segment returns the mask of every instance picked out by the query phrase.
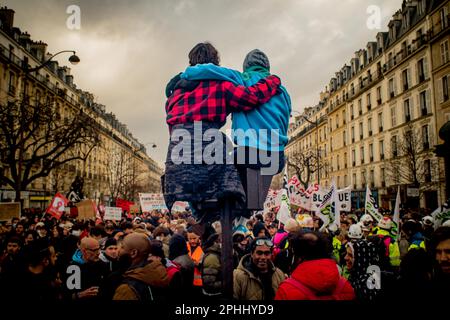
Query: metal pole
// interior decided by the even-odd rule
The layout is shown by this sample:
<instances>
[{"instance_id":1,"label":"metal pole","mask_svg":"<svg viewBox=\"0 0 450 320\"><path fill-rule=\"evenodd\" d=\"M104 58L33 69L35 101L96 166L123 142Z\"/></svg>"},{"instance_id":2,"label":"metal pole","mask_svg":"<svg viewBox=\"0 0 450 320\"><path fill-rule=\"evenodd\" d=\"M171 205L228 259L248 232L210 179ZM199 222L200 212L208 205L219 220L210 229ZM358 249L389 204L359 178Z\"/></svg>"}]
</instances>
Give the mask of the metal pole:
<instances>
[{"instance_id":1,"label":"metal pole","mask_svg":"<svg viewBox=\"0 0 450 320\"><path fill-rule=\"evenodd\" d=\"M231 205L228 199L226 199L223 206L222 211L222 251L221 258L222 268L222 272L223 294L225 299L230 300L233 298L233 258L232 235L232 224Z\"/></svg>"}]
</instances>

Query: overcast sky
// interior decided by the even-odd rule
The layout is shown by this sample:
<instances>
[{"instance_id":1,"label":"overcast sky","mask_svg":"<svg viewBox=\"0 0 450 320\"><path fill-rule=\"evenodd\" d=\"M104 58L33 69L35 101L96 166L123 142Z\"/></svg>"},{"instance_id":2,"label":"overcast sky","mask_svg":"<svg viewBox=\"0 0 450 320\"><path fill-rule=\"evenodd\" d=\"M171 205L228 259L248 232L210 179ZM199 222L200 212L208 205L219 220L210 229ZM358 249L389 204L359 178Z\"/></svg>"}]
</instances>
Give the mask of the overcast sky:
<instances>
[{"instance_id":1,"label":"overcast sky","mask_svg":"<svg viewBox=\"0 0 450 320\"><path fill-rule=\"evenodd\" d=\"M394 12L401 7L402 0L154 0L132 0L128 1L108 0L39 0L9 0L0 2L15 10L15 25L23 31L29 31L33 40L41 40L47 43L49 52L71 49L76 50L82 62L78 65L71 67L78 87L94 94L98 103L106 105L107 111L112 111L142 143L154 142L159 146L155 149L147 147L149 155L163 164L167 149L168 137L164 107L165 101L164 88L169 79L185 68L188 62L187 54L197 42L210 41L220 52L222 65L240 70L246 53L255 48L263 49L271 61L272 73L278 74L291 95L294 111L318 103L319 94L325 87L334 73L350 60L356 50L365 46L368 41L374 41L377 32L386 31L388 22ZM70 15L66 13L68 5L78 5L81 10L81 30L70 30L65 24ZM369 15L366 10L371 4L381 8L381 30L370 30L366 25ZM66 56L59 59L60 64L68 64Z\"/></svg>"}]
</instances>

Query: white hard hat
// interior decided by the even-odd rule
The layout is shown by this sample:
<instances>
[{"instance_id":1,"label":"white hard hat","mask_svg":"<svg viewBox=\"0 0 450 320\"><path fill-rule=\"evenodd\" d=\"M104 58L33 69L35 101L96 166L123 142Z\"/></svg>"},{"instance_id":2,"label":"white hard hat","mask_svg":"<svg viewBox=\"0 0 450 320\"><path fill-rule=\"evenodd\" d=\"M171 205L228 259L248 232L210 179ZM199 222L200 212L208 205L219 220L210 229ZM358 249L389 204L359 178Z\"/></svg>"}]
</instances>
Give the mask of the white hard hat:
<instances>
[{"instance_id":1,"label":"white hard hat","mask_svg":"<svg viewBox=\"0 0 450 320\"><path fill-rule=\"evenodd\" d=\"M378 223L378 227L385 230L389 230L393 227L393 223L391 219L388 217L383 217Z\"/></svg>"},{"instance_id":2,"label":"white hard hat","mask_svg":"<svg viewBox=\"0 0 450 320\"><path fill-rule=\"evenodd\" d=\"M360 239L364 236L363 235L362 229L360 224L358 223L359 224L354 224L350 226L348 233L348 237L352 239Z\"/></svg>"},{"instance_id":3,"label":"white hard hat","mask_svg":"<svg viewBox=\"0 0 450 320\"><path fill-rule=\"evenodd\" d=\"M423 225L430 226L434 225L434 221L433 217L429 216L426 216L422 218L422 221Z\"/></svg>"},{"instance_id":4,"label":"white hard hat","mask_svg":"<svg viewBox=\"0 0 450 320\"><path fill-rule=\"evenodd\" d=\"M362 223L373 222L373 220L372 216L368 214L363 214L365 215L361 216L360 221Z\"/></svg>"},{"instance_id":5,"label":"white hard hat","mask_svg":"<svg viewBox=\"0 0 450 320\"><path fill-rule=\"evenodd\" d=\"M450 219L448 220L447 220L441 225L445 227L450 227Z\"/></svg>"}]
</instances>

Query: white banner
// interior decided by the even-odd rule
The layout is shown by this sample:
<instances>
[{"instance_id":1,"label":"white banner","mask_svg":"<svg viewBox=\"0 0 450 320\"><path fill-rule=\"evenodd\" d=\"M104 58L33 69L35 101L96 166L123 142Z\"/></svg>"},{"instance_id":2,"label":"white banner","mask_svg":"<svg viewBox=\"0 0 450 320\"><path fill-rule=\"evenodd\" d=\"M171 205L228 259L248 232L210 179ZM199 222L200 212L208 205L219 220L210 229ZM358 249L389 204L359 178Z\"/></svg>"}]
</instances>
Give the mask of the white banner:
<instances>
[{"instance_id":1,"label":"white banner","mask_svg":"<svg viewBox=\"0 0 450 320\"><path fill-rule=\"evenodd\" d=\"M163 195L162 193L156 194L144 193L140 193L139 195L142 212L150 212L154 210L167 210Z\"/></svg>"},{"instance_id":2,"label":"white banner","mask_svg":"<svg viewBox=\"0 0 450 320\"><path fill-rule=\"evenodd\" d=\"M281 202L281 192L280 190L276 190L270 189L266 198L264 205L264 212L268 212L272 209L276 207L280 206Z\"/></svg>"},{"instance_id":3,"label":"white banner","mask_svg":"<svg viewBox=\"0 0 450 320\"><path fill-rule=\"evenodd\" d=\"M186 208L189 207L189 202L177 201L173 204L171 212L182 212L186 211Z\"/></svg>"},{"instance_id":4,"label":"white banner","mask_svg":"<svg viewBox=\"0 0 450 320\"><path fill-rule=\"evenodd\" d=\"M333 181L332 185L329 191L323 195L323 201L317 213L317 214L321 219L324 223L320 230L322 232L326 227L333 231L335 231L339 228L340 224L340 215L336 205L337 199L337 192L335 183Z\"/></svg>"},{"instance_id":5,"label":"white banner","mask_svg":"<svg viewBox=\"0 0 450 320\"><path fill-rule=\"evenodd\" d=\"M111 220L120 221L122 218L122 208L114 207L105 207L105 211L104 220Z\"/></svg>"},{"instance_id":6,"label":"white banner","mask_svg":"<svg viewBox=\"0 0 450 320\"><path fill-rule=\"evenodd\" d=\"M377 223L384 217L379 213L378 208L378 207L373 196L369 187L367 185L366 192L365 211L373 217Z\"/></svg>"},{"instance_id":7,"label":"white banner","mask_svg":"<svg viewBox=\"0 0 450 320\"><path fill-rule=\"evenodd\" d=\"M337 190L337 198L338 196L337 202L337 206L340 212L344 211L345 212L350 212L351 210L351 188L349 185L349 187L342 189Z\"/></svg>"}]
</instances>

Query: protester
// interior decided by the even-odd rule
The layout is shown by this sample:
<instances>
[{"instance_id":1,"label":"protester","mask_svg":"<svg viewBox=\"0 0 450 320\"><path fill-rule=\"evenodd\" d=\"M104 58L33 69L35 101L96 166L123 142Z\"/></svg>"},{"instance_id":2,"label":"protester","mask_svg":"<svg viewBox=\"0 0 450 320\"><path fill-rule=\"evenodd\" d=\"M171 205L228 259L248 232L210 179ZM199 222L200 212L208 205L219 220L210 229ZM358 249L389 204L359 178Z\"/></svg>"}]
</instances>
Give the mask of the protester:
<instances>
[{"instance_id":1,"label":"protester","mask_svg":"<svg viewBox=\"0 0 450 320\"><path fill-rule=\"evenodd\" d=\"M448 297L448 288L450 288L450 226L442 226L437 229L432 236L430 242L429 246L432 258L434 259L435 267L434 265L433 284L434 296L440 299L445 299L445 297Z\"/></svg>"},{"instance_id":2,"label":"protester","mask_svg":"<svg viewBox=\"0 0 450 320\"><path fill-rule=\"evenodd\" d=\"M234 291L233 295L234 299L241 300L260 300L269 301L273 300L280 284L286 277L284 273L273 265L271 259L273 247L273 243L269 238L263 237L257 237L251 244L251 253L244 256L241 260L238 267L234 270L233 281Z\"/></svg>"},{"instance_id":3,"label":"protester","mask_svg":"<svg viewBox=\"0 0 450 320\"><path fill-rule=\"evenodd\" d=\"M216 233L211 235L205 243L203 249L205 253L201 264L201 268L202 284L203 284L202 291L203 295L207 298L213 299L217 299L221 297L223 293L222 280L221 253L221 238L219 234Z\"/></svg>"},{"instance_id":4,"label":"protester","mask_svg":"<svg viewBox=\"0 0 450 320\"><path fill-rule=\"evenodd\" d=\"M154 301L163 300L166 298L162 296L163 289L168 287L169 283L169 279L165 268L160 261L148 261L148 257L151 249L150 242L146 236L138 233L133 233L126 236L119 247L119 260L124 261L129 267L123 276L123 280L116 290L114 295L113 300L127 300Z\"/></svg>"},{"instance_id":5,"label":"protester","mask_svg":"<svg viewBox=\"0 0 450 320\"><path fill-rule=\"evenodd\" d=\"M201 238L203 234L202 229L200 225L197 224L192 226L188 230L188 241L187 245L188 249L188 253L195 265L194 272L193 287L197 295L201 296L202 289L203 285L201 273L202 266L201 265L204 255L203 250L201 246Z\"/></svg>"},{"instance_id":6,"label":"protester","mask_svg":"<svg viewBox=\"0 0 450 320\"><path fill-rule=\"evenodd\" d=\"M205 211L200 210L199 204L205 200L218 199L226 199L230 202L236 202L244 207L246 196L236 168L228 161L229 157L227 150L232 144L226 136L219 130L225 123L227 116L232 110L249 111L266 102L277 93L281 81L275 76L268 76L251 87L237 86L228 81L201 80L203 81L174 80L169 83L170 88L165 91L169 94L166 105L167 121L171 137L167 155L163 189L166 206L171 208L175 201L188 201L199 221L206 221L210 218L215 218L215 213L211 216ZM202 159L199 165L197 158L194 162L194 151L187 155L190 159L190 164L174 164L175 160L173 150L179 147L180 140L175 138L181 131L194 137L194 129L201 124L201 134L214 132L222 141L220 150L215 150L215 159L220 156L221 160L206 164L206 159ZM198 43L189 54L189 62L191 66L207 63L219 64L219 55L216 49L209 43ZM190 142L201 145L202 153L210 143L202 138L198 141L194 138Z\"/></svg>"},{"instance_id":7,"label":"protester","mask_svg":"<svg viewBox=\"0 0 450 320\"><path fill-rule=\"evenodd\" d=\"M104 279L107 274L107 266L99 260L100 248L98 240L88 237L84 237L80 243L80 248L74 254L71 264L79 267L81 274L80 289L69 287L69 282L65 280L67 292L70 294L71 299L90 299L98 297L99 287L101 286Z\"/></svg>"},{"instance_id":8,"label":"protester","mask_svg":"<svg viewBox=\"0 0 450 320\"><path fill-rule=\"evenodd\" d=\"M331 258L332 254L331 244L325 236L317 232L307 231L308 232L299 231L293 235L290 242L294 253L295 261L295 268L290 278L281 283L275 298L277 300L351 300L355 298L352 286L344 278L340 276L335 261Z\"/></svg>"},{"instance_id":9,"label":"protester","mask_svg":"<svg viewBox=\"0 0 450 320\"><path fill-rule=\"evenodd\" d=\"M99 259L106 264L108 269L109 273L111 273L117 270L119 266L118 263L118 251L117 240L113 238L108 238L105 242L103 249L100 254Z\"/></svg>"},{"instance_id":10,"label":"protester","mask_svg":"<svg viewBox=\"0 0 450 320\"><path fill-rule=\"evenodd\" d=\"M183 280L183 290L186 294L186 298L191 294L193 289L194 273L195 264L190 257L188 253L188 248L186 240L184 237L178 234L174 234L171 238L169 244L169 259L181 266L181 273Z\"/></svg>"}]
</instances>

